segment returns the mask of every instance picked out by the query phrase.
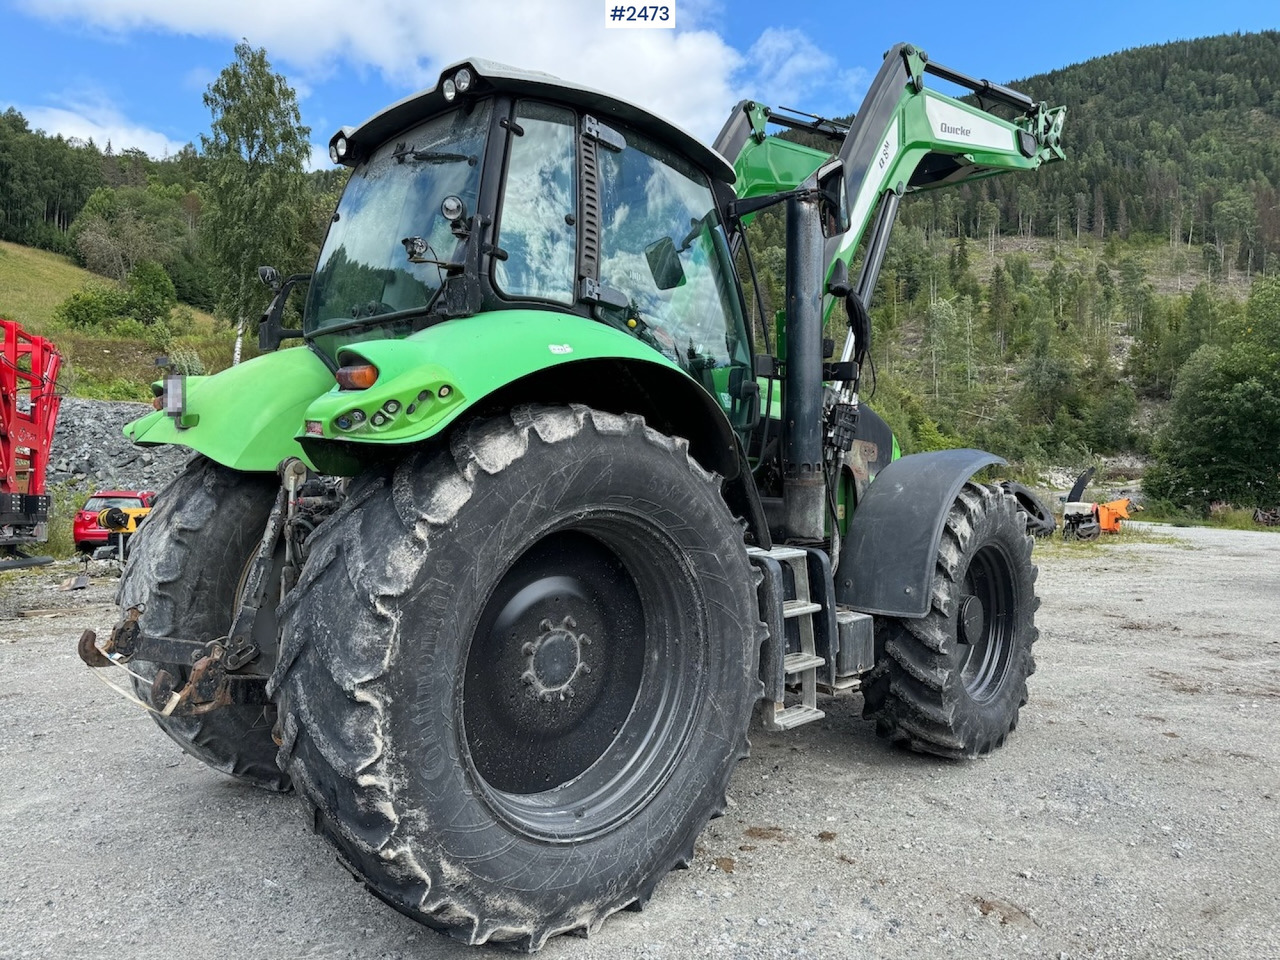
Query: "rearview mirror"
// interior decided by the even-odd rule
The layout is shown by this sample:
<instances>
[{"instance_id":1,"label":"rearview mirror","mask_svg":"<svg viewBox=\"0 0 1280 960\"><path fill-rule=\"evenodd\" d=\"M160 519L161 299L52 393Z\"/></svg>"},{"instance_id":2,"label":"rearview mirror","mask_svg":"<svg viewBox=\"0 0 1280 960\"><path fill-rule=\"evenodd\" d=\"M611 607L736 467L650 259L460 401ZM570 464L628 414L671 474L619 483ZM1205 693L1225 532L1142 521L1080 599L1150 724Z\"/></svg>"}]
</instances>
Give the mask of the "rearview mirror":
<instances>
[{"instance_id":1,"label":"rearview mirror","mask_svg":"<svg viewBox=\"0 0 1280 960\"><path fill-rule=\"evenodd\" d=\"M260 281L275 292L278 291L281 280L278 270L272 266L259 266L257 271Z\"/></svg>"},{"instance_id":2,"label":"rearview mirror","mask_svg":"<svg viewBox=\"0 0 1280 960\"><path fill-rule=\"evenodd\" d=\"M302 330L283 329L282 316L290 293L296 285L311 280L311 274L296 274L282 280L274 268L264 267L259 269L259 275L267 282L264 271L270 271L274 280L274 298L260 318L259 325L259 350L264 353L276 350L284 339L300 337L304 335Z\"/></svg>"},{"instance_id":3,"label":"rearview mirror","mask_svg":"<svg viewBox=\"0 0 1280 960\"><path fill-rule=\"evenodd\" d=\"M844 174L844 165L841 159L835 158L823 164L817 171L817 186L819 197L820 221L824 238L830 238L847 232L851 225L847 186Z\"/></svg>"},{"instance_id":4,"label":"rearview mirror","mask_svg":"<svg viewBox=\"0 0 1280 960\"><path fill-rule=\"evenodd\" d=\"M669 237L664 237L645 247L645 254L652 277L658 290L670 290L685 283L685 276L674 241Z\"/></svg>"}]
</instances>

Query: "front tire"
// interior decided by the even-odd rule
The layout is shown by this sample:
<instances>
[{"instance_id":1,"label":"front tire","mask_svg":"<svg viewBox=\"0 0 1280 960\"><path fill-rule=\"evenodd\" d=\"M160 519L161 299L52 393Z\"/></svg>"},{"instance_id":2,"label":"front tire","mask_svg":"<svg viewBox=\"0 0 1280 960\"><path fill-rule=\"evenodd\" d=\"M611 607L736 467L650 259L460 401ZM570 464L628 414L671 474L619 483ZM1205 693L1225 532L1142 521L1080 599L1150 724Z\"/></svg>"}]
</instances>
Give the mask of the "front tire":
<instances>
[{"instance_id":1,"label":"front tire","mask_svg":"<svg viewBox=\"0 0 1280 960\"><path fill-rule=\"evenodd\" d=\"M875 666L864 684L864 716L876 720L877 734L914 750L954 758L976 757L1000 746L1016 726L1019 710L1027 698L1026 679L1035 671L1032 646L1038 635L1033 616L1040 603L1035 593L1036 568L1031 561L1032 539L1015 497L997 488L969 482L962 488L948 514L937 555L928 614L920 619L885 619L877 621Z\"/></svg>"},{"instance_id":2,"label":"front tire","mask_svg":"<svg viewBox=\"0 0 1280 960\"><path fill-rule=\"evenodd\" d=\"M238 472L196 455L166 489L130 541L128 558L116 597L122 612L141 604L140 626L144 634L207 641L225 636L231 626L241 574L258 547L280 483L276 475ZM277 710L270 704L263 706L228 706L201 716L165 717L151 711L152 718L184 751L216 770L264 789L281 792L290 790L289 778L276 767L272 732ZM151 701L151 682L162 668L184 683L188 666L131 660L128 668L143 678L133 680L136 693L145 702Z\"/></svg>"},{"instance_id":3,"label":"front tire","mask_svg":"<svg viewBox=\"0 0 1280 960\"><path fill-rule=\"evenodd\" d=\"M365 478L318 534L299 585L285 602L281 662L270 684L283 711L280 761L315 808L318 822L376 895L400 911L469 943L506 942L532 951L559 932L596 929L611 912L646 901L663 875L691 858L694 841L709 817L722 811L728 778L746 749L745 730L760 687L755 671L762 635L742 533L720 496L717 482L688 457L685 443L648 430L641 419L575 408L525 408L456 431L451 450L419 451L384 476Z\"/></svg>"}]
</instances>

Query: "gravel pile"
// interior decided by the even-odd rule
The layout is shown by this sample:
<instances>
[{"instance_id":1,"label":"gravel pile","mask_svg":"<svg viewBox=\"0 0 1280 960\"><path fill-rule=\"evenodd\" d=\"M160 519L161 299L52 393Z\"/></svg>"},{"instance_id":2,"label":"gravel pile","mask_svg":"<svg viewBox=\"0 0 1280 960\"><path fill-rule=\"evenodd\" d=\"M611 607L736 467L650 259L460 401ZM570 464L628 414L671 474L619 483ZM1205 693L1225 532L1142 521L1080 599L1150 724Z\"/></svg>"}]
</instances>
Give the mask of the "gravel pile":
<instances>
[{"instance_id":1,"label":"gravel pile","mask_svg":"<svg viewBox=\"0 0 1280 960\"><path fill-rule=\"evenodd\" d=\"M137 447L122 434L123 425L151 411L148 404L63 398L51 452L47 483L66 484L86 492L102 488L146 490L160 490L175 476L191 452L183 447Z\"/></svg>"}]
</instances>

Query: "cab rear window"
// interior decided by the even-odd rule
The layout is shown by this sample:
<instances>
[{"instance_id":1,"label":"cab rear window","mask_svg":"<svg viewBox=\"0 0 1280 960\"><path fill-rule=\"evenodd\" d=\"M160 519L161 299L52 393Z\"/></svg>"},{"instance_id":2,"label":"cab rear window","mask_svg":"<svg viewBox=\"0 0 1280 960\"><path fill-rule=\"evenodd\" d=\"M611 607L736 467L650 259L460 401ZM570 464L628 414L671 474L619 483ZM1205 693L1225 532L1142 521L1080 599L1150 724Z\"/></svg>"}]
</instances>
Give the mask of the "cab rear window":
<instances>
[{"instance_id":1,"label":"cab rear window","mask_svg":"<svg viewBox=\"0 0 1280 960\"><path fill-rule=\"evenodd\" d=\"M114 507L125 508L142 508L143 504L140 498L130 497L95 497L90 498L84 506L84 510L97 512Z\"/></svg>"}]
</instances>

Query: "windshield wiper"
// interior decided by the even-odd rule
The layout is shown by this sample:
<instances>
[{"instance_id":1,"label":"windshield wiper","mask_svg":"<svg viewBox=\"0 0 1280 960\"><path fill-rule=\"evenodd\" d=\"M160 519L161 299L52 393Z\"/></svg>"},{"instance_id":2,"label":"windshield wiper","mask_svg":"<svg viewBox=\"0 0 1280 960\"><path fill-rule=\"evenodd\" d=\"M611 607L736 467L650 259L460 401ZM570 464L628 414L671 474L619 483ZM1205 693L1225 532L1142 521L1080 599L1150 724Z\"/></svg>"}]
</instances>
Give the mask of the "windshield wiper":
<instances>
[{"instance_id":1,"label":"windshield wiper","mask_svg":"<svg viewBox=\"0 0 1280 960\"><path fill-rule=\"evenodd\" d=\"M457 153L427 150L415 150L402 143L398 145L391 157L401 163L407 159L430 164L448 164L465 162L470 166L475 166L478 162L478 156Z\"/></svg>"}]
</instances>

